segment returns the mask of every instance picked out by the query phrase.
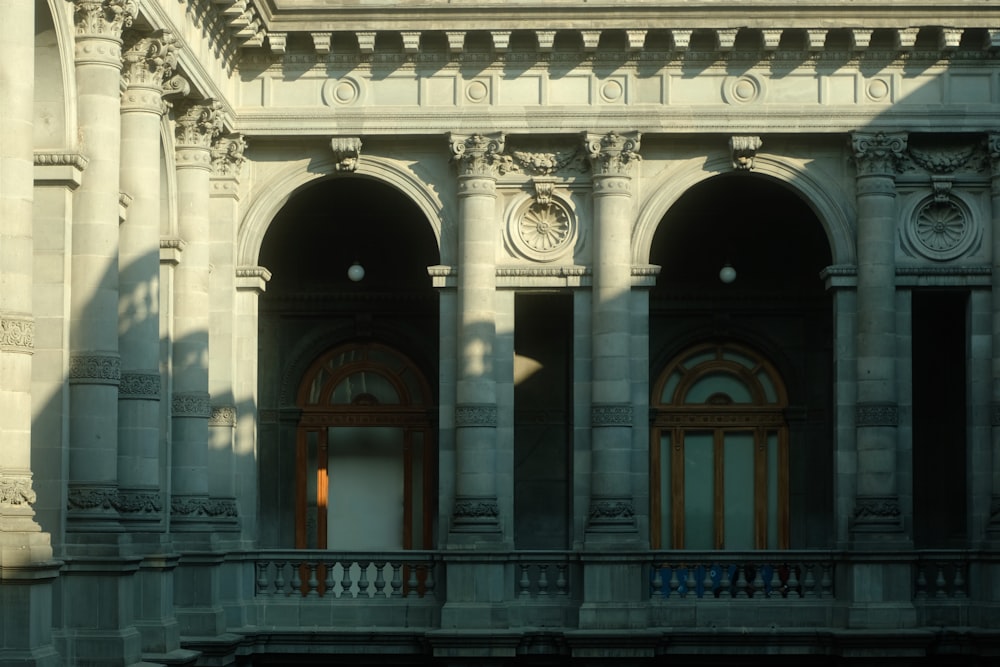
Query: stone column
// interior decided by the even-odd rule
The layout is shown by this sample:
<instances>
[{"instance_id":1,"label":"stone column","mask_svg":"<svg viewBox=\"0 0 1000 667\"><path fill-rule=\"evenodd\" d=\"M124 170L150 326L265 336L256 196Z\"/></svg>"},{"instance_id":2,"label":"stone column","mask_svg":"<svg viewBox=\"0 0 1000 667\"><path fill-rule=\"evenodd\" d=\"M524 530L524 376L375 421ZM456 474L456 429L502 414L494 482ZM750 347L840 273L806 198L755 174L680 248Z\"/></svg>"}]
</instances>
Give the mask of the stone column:
<instances>
[{"instance_id":1,"label":"stone column","mask_svg":"<svg viewBox=\"0 0 1000 667\"><path fill-rule=\"evenodd\" d=\"M179 235L186 243L182 259L174 274L174 316L172 422L172 474L171 527L174 532L203 532L212 530L206 520L216 513L209 499L207 459L210 406L208 387L209 321L209 220L211 159L210 144L222 129L218 102L192 102L187 100L178 104L176 111L176 168Z\"/></svg>"},{"instance_id":2,"label":"stone column","mask_svg":"<svg viewBox=\"0 0 1000 667\"><path fill-rule=\"evenodd\" d=\"M990 133L988 137L988 147L991 160L992 268L992 282L991 286L992 310L992 401L990 413L991 437L991 469L989 514L986 527L986 536L988 540L995 543L1000 542L1000 133Z\"/></svg>"},{"instance_id":3,"label":"stone column","mask_svg":"<svg viewBox=\"0 0 1000 667\"><path fill-rule=\"evenodd\" d=\"M115 0L75 0L77 34L75 46L78 129L81 151L90 159L74 204L69 387L70 461L67 531L112 532L120 530L117 509L118 384L121 379L117 324L119 284L118 270L120 193L119 184L120 127L121 30L135 17L136 5Z\"/></svg>"},{"instance_id":4,"label":"stone column","mask_svg":"<svg viewBox=\"0 0 1000 667\"><path fill-rule=\"evenodd\" d=\"M234 439L237 410L234 395L235 366L236 270L235 263L236 227L238 223L239 175L244 160L243 152L247 144L239 134L220 138L212 145L211 214L210 246L209 257L212 268L210 279L210 321L209 344L212 353L209 364L209 392L212 398L211 415L209 422L209 443L208 460L210 497L216 499L222 511L218 518L218 529L229 533L228 539L239 540L239 529L235 482Z\"/></svg>"},{"instance_id":5,"label":"stone column","mask_svg":"<svg viewBox=\"0 0 1000 667\"><path fill-rule=\"evenodd\" d=\"M462 136L453 134L449 139L458 173L459 236L457 294L458 298L457 333L458 347L455 418L456 438L456 466L455 495L451 529L453 534L492 534L499 540L500 530L496 475L497 419L496 375L494 365L496 329L495 292L497 222L496 207L496 181L505 140L503 134Z\"/></svg>"},{"instance_id":6,"label":"stone column","mask_svg":"<svg viewBox=\"0 0 1000 667\"><path fill-rule=\"evenodd\" d=\"M127 529L164 533L163 498L159 488L159 401L160 397L159 350L160 154L160 125L164 107L162 96L164 80L171 75L176 62L175 37L159 30L150 36L135 32L128 34L123 55L125 88L121 104L121 151L120 182L122 191L132 197L128 220L120 229L119 266L119 346L122 369L118 409L119 437L118 476L121 519Z\"/></svg>"},{"instance_id":7,"label":"stone column","mask_svg":"<svg viewBox=\"0 0 1000 667\"><path fill-rule=\"evenodd\" d=\"M51 642L52 582L58 574L58 562L54 562L48 533L43 533L34 518L31 461L31 380L34 327L32 303L33 203L34 2L10 2L0 4L0 80L6 83L0 99L0 125L5 136L0 144L0 279L0 292L0 427L3 455L0 464L0 607L5 631L0 633L0 664L55 665L60 662Z\"/></svg>"},{"instance_id":8,"label":"stone column","mask_svg":"<svg viewBox=\"0 0 1000 667\"><path fill-rule=\"evenodd\" d=\"M857 397L855 422L857 441L857 484L852 526L854 540L903 540L903 523L898 491L897 466L897 437L898 415L896 376L895 276L896 195L895 176L898 161L906 147L906 134L867 134L855 133L851 139L856 168L857 228L858 267L857 272Z\"/></svg>"},{"instance_id":9,"label":"stone column","mask_svg":"<svg viewBox=\"0 0 1000 667\"><path fill-rule=\"evenodd\" d=\"M640 133L618 134L613 132L603 135L585 134L585 146L591 162L593 174L593 271L591 336L592 362L591 424L592 430L591 495L588 510L587 540L622 539L621 532L636 532L635 511L631 476L632 442L631 360L630 353L631 232L634 214L631 190L633 165L639 162Z\"/></svg>"}]
</instances>

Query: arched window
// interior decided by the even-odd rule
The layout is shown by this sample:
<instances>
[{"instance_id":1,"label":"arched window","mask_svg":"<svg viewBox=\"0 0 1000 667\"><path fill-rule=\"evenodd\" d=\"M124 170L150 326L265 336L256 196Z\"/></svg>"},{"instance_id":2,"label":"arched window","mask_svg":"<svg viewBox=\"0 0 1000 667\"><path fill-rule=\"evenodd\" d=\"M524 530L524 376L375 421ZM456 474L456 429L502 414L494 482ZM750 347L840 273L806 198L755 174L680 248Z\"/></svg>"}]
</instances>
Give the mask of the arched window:
<instances>
[{"instance_id":1,"label":"arched window","mask_svg":"<svg viewBox=\"0 0 1000 667\"><path fill-rule=\"evenodd\" d=\"M432 398L426 381L412 362L397 351L375 342L341 346L328 352L315 361L302 379L296 401L302 412L297 431L296 522L296 547L344 550L369 550L421 549L430 547L434 492L434 444L432 440Z\"/></svg>"},{"instance_id":2,"label":"arched window","mask_svg":"<svg viewBox=\"0 0 1000 667\"><path fill-rule=\"evenodd\" d=\"M651 540L654 548L697 549L788 549L788 431L784 416L787 398L784 386L772 365L753 350L734 343L709 343L696 345L672 359L657 381L652 395L653 421L651 450Z\"/></svg>"}]
</instances>

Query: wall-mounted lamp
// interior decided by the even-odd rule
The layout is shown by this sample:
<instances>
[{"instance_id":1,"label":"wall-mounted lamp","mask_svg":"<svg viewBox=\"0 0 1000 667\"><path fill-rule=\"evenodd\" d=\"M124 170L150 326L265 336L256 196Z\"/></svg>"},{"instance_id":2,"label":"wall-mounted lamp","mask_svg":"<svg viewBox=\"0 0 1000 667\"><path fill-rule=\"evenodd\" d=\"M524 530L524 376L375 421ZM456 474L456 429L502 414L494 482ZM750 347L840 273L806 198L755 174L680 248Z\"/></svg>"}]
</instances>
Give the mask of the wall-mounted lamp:
<instances>
[{"instance_id":1,"label":"wall-mounted lamp","mask_svg":"<svg viewBox=\"0 0 1000 667\"><path fill-rule=\"evenodd\" d=\"M350 280L354 282L360 282L365 276L365 269L358 261L354 261L347 271L347 275Z\"/></svg>"},{"instance_id":2,"label":"wall-mounted lamp","mask_svg":"<svg viewBox=\"0 0 1000 667\"><path fill-rule=\"evenodd\" d=\"M719 270L719 278L722 283L727 284L731 284L736 279L737 275L736 271L728 262Z\"/></svg>"}]
</instances>

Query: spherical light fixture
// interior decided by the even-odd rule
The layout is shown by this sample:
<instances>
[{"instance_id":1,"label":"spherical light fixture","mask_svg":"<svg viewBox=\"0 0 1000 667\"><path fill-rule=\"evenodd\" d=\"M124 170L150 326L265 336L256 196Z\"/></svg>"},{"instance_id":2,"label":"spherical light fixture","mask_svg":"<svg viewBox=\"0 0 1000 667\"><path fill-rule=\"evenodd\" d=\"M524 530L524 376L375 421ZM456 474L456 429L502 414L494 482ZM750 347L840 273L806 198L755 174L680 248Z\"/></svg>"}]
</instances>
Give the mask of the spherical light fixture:
<instances>
[{"instance_id":1,"label":"spherical light fixture","mask_svg":"<svg viewBox=\"0 0 1000 667\"><path fill-rule=\"evenodd\" d=\"M736 278L737 274L735 269L727 262L719 271L719 278L722 283L727 284L731 284Z\"/></svg>"},{"instance_id":2,"label":"spherical light fixture","mask_svg":"<svg viewBox=\"0 0 1000 667\"><path fill-rule=\"evenodd\" d=\"M350 280L354 282L360 282L365 276L365 269L358 261L354 261L347 271L347 275Z\"/></svg>"}]
</instances>

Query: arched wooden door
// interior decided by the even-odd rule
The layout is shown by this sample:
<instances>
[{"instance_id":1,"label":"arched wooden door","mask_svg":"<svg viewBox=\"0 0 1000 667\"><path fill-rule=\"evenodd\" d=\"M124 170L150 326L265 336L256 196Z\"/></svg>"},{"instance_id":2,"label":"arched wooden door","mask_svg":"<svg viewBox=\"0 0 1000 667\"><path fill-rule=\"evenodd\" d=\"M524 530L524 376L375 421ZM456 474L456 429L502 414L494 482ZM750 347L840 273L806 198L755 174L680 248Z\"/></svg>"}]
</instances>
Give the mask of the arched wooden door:
<instances>
[{"instance_id":1,"label":"arched wooden door","mask_svg":"<svg viewBox=\"0 0 1000 667\"><path fill-rule=\"evenodd\" d=\"M786 390L774 367L753 349L733 343L708 343L693 346L671 360L655 384L652 398L653 418L651 450L651 540L654 548L695 549L773 549L789 547L788 470L788 430L784 416L787 400Z\"/></svg>"},{"instance_id":2,"label":"arched wooden door","mask_svg":"<svg viewBox=\"0 0 1000 667\"><path fill-rule=\"evenodd\" d=\"M296 518L296 547L354 551L383 551L430 548L435 486L432 396L425 378L408 358L390 347L376 343L357 343L334 348L317 359L303 377L296 402L302 411L297 431Z\"/></svg>"}]
</instances>

